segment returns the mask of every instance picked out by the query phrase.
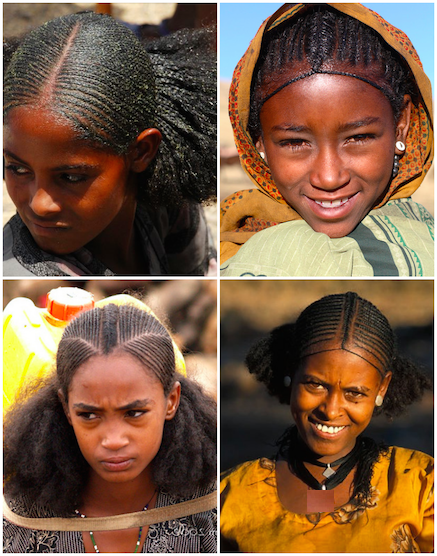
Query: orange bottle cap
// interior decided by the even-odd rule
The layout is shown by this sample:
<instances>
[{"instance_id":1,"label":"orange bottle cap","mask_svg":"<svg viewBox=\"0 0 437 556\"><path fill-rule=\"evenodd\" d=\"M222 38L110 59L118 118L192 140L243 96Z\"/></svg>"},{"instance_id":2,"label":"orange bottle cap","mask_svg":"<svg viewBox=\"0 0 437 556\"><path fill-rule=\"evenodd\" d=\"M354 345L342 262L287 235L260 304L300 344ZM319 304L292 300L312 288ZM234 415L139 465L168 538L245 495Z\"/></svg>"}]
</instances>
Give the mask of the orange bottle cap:
<instances>
[{"instance_id":1,"label":"orange bottle cap","mask_svg":"<svg viewBox=\"0 0 437 556\"><path fill-rule=\"evenodd\" d=\"M60 287L50 291L47 296L47 304L46 308L50 315L57 319L64 321L69 321L82 311L92 309L94 306L94 296L89 292L80 288L70 287Z\"/></svg>"}]
</instances>

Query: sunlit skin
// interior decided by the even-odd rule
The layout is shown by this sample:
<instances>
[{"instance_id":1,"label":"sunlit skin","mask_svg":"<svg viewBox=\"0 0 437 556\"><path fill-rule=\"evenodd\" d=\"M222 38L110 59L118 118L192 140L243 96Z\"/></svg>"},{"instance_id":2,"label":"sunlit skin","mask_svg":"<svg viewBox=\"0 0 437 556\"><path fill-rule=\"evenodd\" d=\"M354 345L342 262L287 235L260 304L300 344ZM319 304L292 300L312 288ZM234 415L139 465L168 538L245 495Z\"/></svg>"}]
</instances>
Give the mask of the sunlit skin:
<instances>
[{"instance_id":1,"label":"sunlit skin","mask_svg":"<svg viewBox=\"0 0 437 556\"><path fill-rule=\"evenodd\" d=\"M113 515L138 511L152 498L152 508L156 500L155 487L152 479L151 464L160 448L165 421L173 419L180 401L180 385L177 381L167 397L164 393L163 386L153 373L141 364L138 359L122 351L116 351L107 356L94 356L78 368L72 380L67 401L59 391L68 421L72 425L79 447L90 468L89 480L83 495L83 503L79 510L89 517ZM95 538L101 552L132 552L138 537L138 529L115 532L95 532ZM86 551L94 552L88 534L83 534ZM143 533L143 540L147 532L146 528Z\"/></svg>"},{"instance_id":2,"label":"sunlit skin","mask_svg":"<svg viewBox=\"0 0 437 556\"><path fill-rule=\"evenodd\" d=\"M356 354L340 349L336 349L308 356L304 358L293 379L290 406L300 436L307 446L318 456L321 462L332 462L349 453L355 445L356 439L367 427L373 415L377 395L384 397L391 379L391 371L383 377L373 365ZM332 434L318 430L316 424L342 428L339 432Z\"/></svg>"},{"instance_id":3,"label":"sunlit skin","mask_svg":"<svg viewBox=\"0 0 437 556\"><path fill-rule=\"evenodd\" d=\"M137 174L146 169L156 154L161 136L159 131L152 128L142 132L125 155L118 155L108 149L104 149L79 139L71 123L52 113L49 108L16 107L8 113L4 127L4 144L5 176L8 192L19 214L38 246L45 251L58 255L66 255L86 246L93 255L115 272L136 273L141 270L139 252L133 224L136 210Z\"/></svg>"},{"instance_id":4,"label":"sunlit skin","mask_svg":"<svg viewBox=\"0 0 437 556\"><path fill-rule=\"evenodd\" d=\"M409 95L404 97L406 104L399 121L395 124L392 107L384 94L375 87L352 77L322 74L305 78L287 86L264 103L260 113L262 135L256 143L258 149L264 153L275 183L284 198L316 232L321 232L332 238L343 237L352 232L355 228L384 195L391 180L394 156L404 154L395 147L396 141L406 141L409 125L411 101ZM320 205L333 202L342 204L336 207Z\"/></svg>"}]
</instances>

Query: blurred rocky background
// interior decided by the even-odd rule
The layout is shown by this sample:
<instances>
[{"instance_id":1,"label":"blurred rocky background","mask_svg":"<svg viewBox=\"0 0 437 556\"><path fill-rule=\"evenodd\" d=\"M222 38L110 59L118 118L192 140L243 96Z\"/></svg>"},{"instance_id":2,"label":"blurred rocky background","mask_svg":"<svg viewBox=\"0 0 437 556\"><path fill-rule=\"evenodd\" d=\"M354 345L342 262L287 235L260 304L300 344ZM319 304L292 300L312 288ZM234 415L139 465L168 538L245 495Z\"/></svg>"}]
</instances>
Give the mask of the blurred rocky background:
<instances>
[{"instance_id":1,"label":"blurred rocky background","mask_svg":"<svg viewBox=\"0 0 437 556\"><path fill-rule=\"evenodd\" d=\"M220 343L221 362L220 431L220 442L221 470L227 469L239 463L262 456L272 456L275 452L275 442L292 422L289 406L281 404L267 394L265 387L257 382L248 372L244 365L245 356L252 345L276 326L296 320L302 310L314 301L328 294L353 291L375 304L389 320L396 333L400 352L422 366L427 375L433 378L433 281L429 280L270 280L222 280L220 291L221 334ZM411 406L407 414L390 422L382 416L373 419L366 433L375 439L393 445L420 450L433 455L433 392L427 392L421 403Z\"/></svg>"}]
</instances>

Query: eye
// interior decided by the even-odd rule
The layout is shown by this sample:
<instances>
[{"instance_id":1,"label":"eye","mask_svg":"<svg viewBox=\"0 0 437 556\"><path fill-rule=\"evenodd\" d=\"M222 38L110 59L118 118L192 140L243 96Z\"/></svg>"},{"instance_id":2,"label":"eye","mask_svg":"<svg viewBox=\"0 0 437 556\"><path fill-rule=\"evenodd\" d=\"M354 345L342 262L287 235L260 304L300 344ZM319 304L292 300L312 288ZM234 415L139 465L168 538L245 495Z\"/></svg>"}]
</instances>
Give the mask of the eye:
<instances>
[{"instance_id":1,"label":"eye","mask_svg":"<svg viewBox=\"0 0 437 556\"><path fill-rule=\"evenodd\" d=\"M355 390L348 390L345 394L345 396L354 401L358 401L367 396L362 392Z\"/></svg>"},{"instance_id":2,"label":"eye","mask_svg":"<svg viewBox=\"0 0 437 556\"><path fill-rule=\"evenodd\" d=\"M89 412L81 412L77 414L77 416L85 421L92 421L96 419L97 419L97 415L95 413Z\"/></svg>"},{"instance_id":3,"label":"eye","mask_svg":"<svg viewBox=\"0 0 437 556\"><path fill-rule=\"evenodd\" d=\"M66 182L70 184L75 184L83 182L87 180L89 176L82 174L76 174L62 173L60 176L62 181Z\"/></svg>"},{"instance_id":4,"label":"eye","mask_svg":"<svg viewBox=\"0 0 437 556\"><path fill-rule=\"evenodd\" d=\"M347 142L352 143L364 143L369 141L375 138L375 136L376 135L368 133L370 134L358 134L348 138Z\"/></svg>"},{"instance_id":5,"label":"eye","mask_svg":"<svg viewBox=\"0 0 437 556\"><path fill-rule=\"evenodd\" d=\"M279 141L280 148L281 147L290 149L294 151L299 150L307 146L307 142L303 139L299 139L298 138L294 139L286 139Z\"/></svg>"},{"instance_id":6,"label":"eye","mask_svg":"<svg viewBox=\"0 0 437 556\"><path fill-rule=\"evenodd\" d=\"M325 388L323 384L316 381L313 381L311 380L304 383L308 390L315 392L322 392Z\"/></svg>"},{"instance_id":7,"label":"eye","mask_svg":"<svg viewBox=\"0 0 437 556\"><path fill-rule=\"evenodd\" d=\"M130 410L126 412L126 416L130 418L138 418L145 414L147 412L143 410Z\"/></svg>"},{"instance_id":8,"label":"eye","mask_svg":"<svg viewBox=\"0 0 437 556\"><path fill-rule=\"evenodd\" d=\"M30 173L28 169L22 166L15 164L7 164L5 167L6 170L17 176L22 176L26 175Z\"/></svg>"}]
</instances>

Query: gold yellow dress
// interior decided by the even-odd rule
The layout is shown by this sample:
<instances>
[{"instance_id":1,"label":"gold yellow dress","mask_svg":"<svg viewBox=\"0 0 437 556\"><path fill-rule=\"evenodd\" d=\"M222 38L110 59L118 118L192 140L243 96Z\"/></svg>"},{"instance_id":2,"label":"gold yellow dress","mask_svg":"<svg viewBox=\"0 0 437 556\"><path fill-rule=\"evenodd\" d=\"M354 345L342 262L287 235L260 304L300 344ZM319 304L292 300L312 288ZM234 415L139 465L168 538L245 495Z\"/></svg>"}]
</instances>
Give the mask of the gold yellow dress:
<instances>
[{"instance_id":1,"label":"gold yellow dress","mask_svg":"<svg viewBox=\"0 0 437 556\"><path fill-rule=\"evenodd\" d=\"M423 453L402 448L392 447L374 466L371 495L366 501L359 503L352 500L330 513L298 514L286 510L279 500L276 485L275 462L266 458L244 463L224 474L221 484L221 526L222 540L221 551L240 552L287 552L291 553L332 552L433 552L433 458Z\"/></svg>"}]
</instances>

